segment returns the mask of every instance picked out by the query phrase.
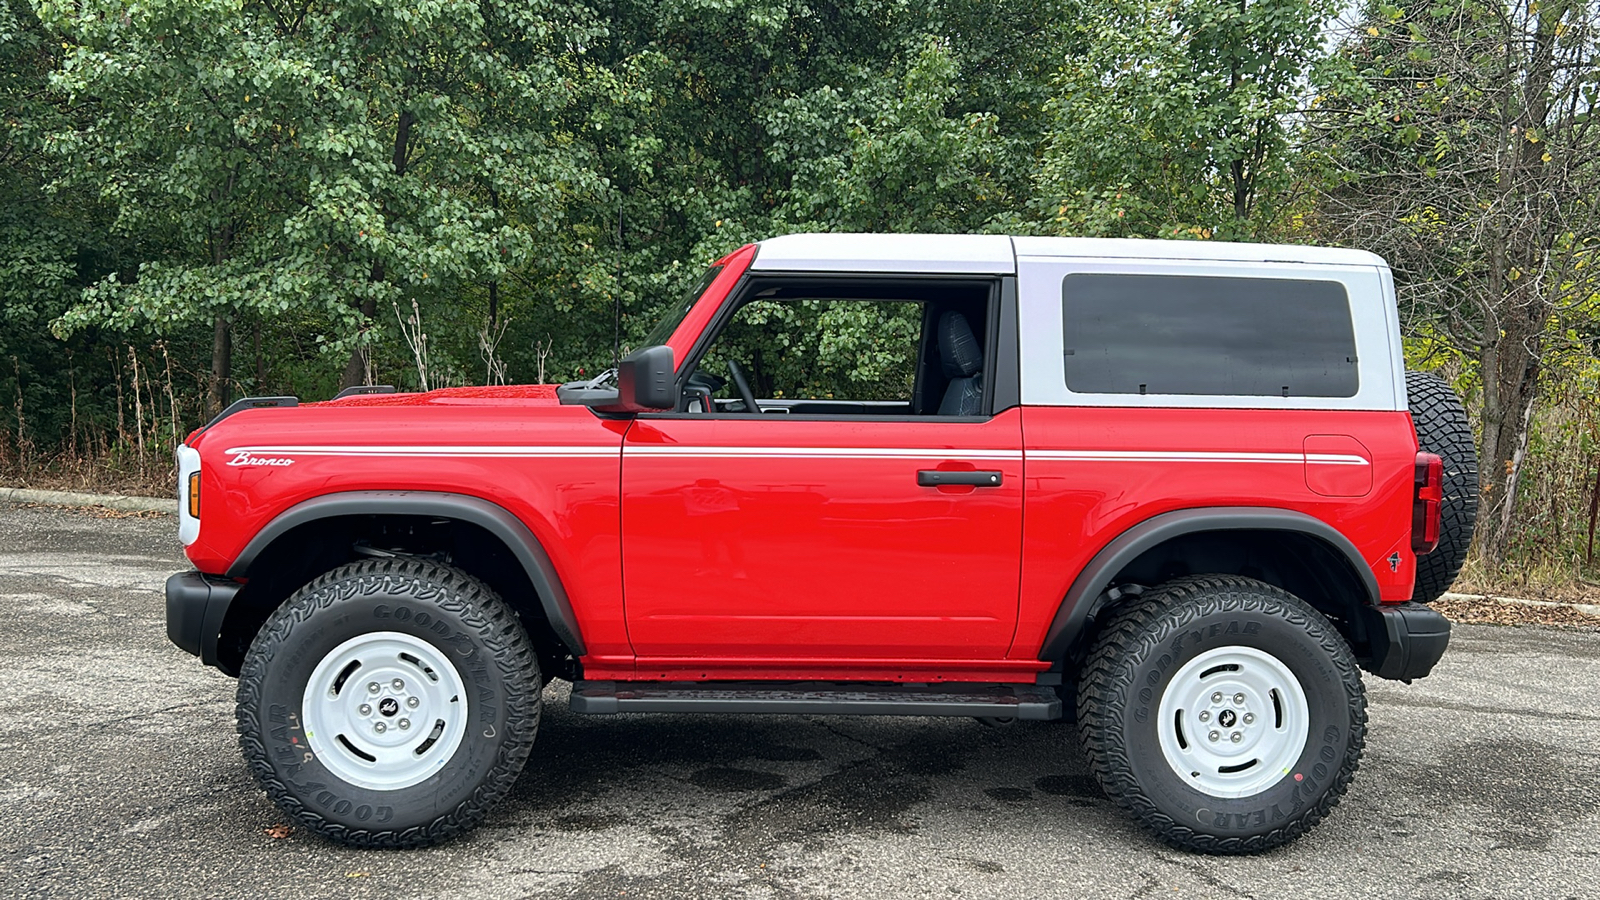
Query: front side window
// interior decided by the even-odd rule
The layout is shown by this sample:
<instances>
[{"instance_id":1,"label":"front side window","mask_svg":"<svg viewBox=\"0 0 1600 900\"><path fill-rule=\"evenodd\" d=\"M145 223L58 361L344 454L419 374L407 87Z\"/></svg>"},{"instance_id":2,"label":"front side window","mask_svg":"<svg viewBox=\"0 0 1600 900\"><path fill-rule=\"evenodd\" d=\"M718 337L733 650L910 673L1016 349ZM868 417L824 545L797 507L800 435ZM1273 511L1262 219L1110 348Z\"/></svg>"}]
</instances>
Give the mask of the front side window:
<instances>
[{"instance_id":1,"label":"front side window","mask_svg":"<svg viewBox=\"0 0 1600 900\"><path fill-rule=\"evenodd\" d=\"M729 380L728 360L742 364L755 395L763 399L786 400L891 401L909 405L914 385L923 303L812 298L791 300L757 299L741 307L708 351L699 369L720 379Z\"/></svg>"},{"instance_id":2,"label":"front side window","mask_svg":"<svg viewBox=\"0 0 1600 900\"><path fill-rule=\"evenodd\" d=\"M698 358L691 359L680 407L683 412L843 416L981 416L985 394L985 350L993 281L976 279L776 277L752 280Z\"/></svg>"},{"instance_id":3,"label":"front side window","mask_svg":"<svg viewBox=\"0 0 1600 900\"><path fill-rule=\"evenodd\" d=\"M1068 390L1079 393L1305 397L1353 397L1358 388L1355 341L1348 296L1342 283L1323 280L1167 275L1077 273L1063 279L1064 370Z\"/></svg>"}]
</instances>

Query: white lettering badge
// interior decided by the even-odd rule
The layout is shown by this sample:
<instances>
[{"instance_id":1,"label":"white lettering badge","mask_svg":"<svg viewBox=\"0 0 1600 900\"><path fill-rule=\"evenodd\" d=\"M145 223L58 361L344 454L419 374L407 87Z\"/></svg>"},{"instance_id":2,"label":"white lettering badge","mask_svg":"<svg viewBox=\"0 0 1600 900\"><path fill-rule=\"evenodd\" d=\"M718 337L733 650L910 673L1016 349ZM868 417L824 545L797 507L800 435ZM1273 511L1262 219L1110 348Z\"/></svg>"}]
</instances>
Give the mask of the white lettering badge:
<instances>
[{"instance_id":1,"label":"white lettering badge","mask_svg":"<svg viewBox=\"0 0 1600 900\"><path fill-rule=\"evenodd\" d=\"M240 451L226 464L230 466L276 466L285 467L294 464L294 460L287 458L261 457L255 456L246 451Z\"/></svg>"}]
</instances>

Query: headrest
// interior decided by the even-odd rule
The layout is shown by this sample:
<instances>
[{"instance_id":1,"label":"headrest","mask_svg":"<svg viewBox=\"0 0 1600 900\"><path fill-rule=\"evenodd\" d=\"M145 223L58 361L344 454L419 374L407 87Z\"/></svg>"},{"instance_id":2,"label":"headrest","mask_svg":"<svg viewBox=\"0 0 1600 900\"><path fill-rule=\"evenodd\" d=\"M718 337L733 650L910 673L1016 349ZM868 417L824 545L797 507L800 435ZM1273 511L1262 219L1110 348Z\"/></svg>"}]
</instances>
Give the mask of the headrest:
<instances>
[{"instance_id":1,"label":"headrest","mask_svg":"<svg viewBox=\"0 0 1600 900\"><path fill-rule=\"evenodd\" d=\"M938 342L943 373L948 378L969 377L981 371L983 366L983 356L982 351L964 315L954 311L947 311L941 314L938 325Z\"/></svg>"}]
</instances>

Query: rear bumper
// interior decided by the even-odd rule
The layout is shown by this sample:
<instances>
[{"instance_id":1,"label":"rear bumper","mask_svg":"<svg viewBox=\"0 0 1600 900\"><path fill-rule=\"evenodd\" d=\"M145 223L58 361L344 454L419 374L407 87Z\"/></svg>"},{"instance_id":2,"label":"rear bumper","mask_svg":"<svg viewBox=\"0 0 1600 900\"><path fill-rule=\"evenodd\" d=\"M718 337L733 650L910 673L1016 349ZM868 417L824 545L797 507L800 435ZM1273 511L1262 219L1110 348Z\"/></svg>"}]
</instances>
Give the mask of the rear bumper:
<instances>
[{"instance_id":1,"label":"rear bumper","mask_svg":"<svg viewBox=\"0 0 1600 900\"><path fill-rule=\"evenodd\" d=\"M181 649L198 656L207 665L216 665L218 637L229 607L242 585L230 579L191 571L172 575L166 582L167 633L170 641Z\"/></svg>"},{"instance_id":2,"label":"rear bumper","mask_svg":"<svg viewBox=\"0 0 1600 900\"><path fill-rule=\"evenodd\" d=\"M1371 658L1364 667L1378 677L1406 681L1426 676L1443 655L1449 643L1450 623L1444 616L1426 605L1414 602L1363 608Z\"/></svg>"}]
</instances>

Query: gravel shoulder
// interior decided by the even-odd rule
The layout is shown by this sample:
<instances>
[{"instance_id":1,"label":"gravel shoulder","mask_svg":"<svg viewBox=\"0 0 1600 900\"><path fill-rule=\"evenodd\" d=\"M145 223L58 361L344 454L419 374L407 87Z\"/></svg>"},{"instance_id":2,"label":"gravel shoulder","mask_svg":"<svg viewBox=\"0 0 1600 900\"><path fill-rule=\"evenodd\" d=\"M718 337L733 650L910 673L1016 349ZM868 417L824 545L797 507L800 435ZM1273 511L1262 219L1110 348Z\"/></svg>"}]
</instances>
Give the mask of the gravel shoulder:
<instances>
[{"instance_id":1,"label":"gravel shoulder","mask_svg":"<svg viewBox=\"0 0 1600 900\"><path fill-rule=\"evenodd\" d=\"M577 717L566 710L564 688L552 686L535 755L513 794L477 833L444 847L408 852L354 851L297 832L274 838L281 817L246 773L233 736L233 682L166 643L160 584L183 563L168 516L104 516L72 510L0 506L0 663L8 674L0 709L0 896L37 896L562 897L1012 897L1023 895L1098 897L1600 897L1600 632L1590 627L1460 625L1437 673L1410 686L1369 679L1371 726L1367 754L1348 796L1325 824L1292 846L1251 858L1202 858L1162 848L1129 823L1092 783L1071 727L1042 724L993 729L968 720L870 718L653 716Z\"/></svg>"}]
</instances>

